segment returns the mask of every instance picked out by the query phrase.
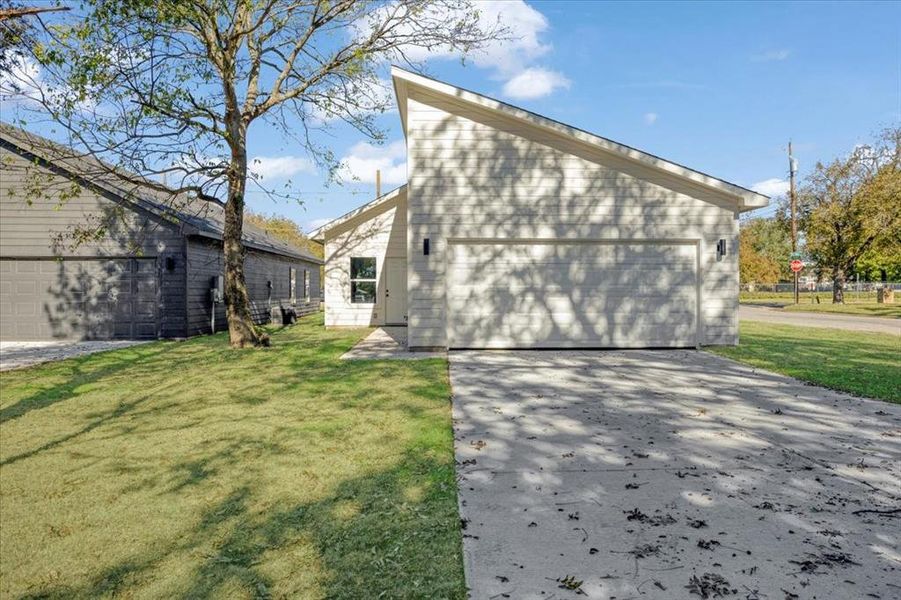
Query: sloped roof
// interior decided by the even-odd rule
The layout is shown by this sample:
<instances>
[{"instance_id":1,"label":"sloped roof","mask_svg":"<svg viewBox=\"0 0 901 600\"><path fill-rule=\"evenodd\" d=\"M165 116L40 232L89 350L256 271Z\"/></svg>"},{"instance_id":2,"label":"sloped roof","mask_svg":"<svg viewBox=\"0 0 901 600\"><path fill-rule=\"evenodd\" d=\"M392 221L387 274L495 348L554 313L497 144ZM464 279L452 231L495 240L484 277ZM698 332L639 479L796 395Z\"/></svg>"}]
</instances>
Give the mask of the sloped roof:
<instances>
[{"instance_id":1,"label":"sloped roof","mask_svg":"<svg viewBox=\"0 0 901 600\"><path fill-rule=\"evenodd\" d=\"M121 179L112 174L113 167L91 156L79 154L72 149L6 123L0 121L0 138L5 142L112 194L123 201L168 221L186 225L184 233L221 240L225 223L224 204L201 200L185 194L171 195L152 188ZM322 260L303 249L288 244L252 224L244 222L242 240L246 247L321 264ZM132 180L141 180L140 176L127 172L126 177Z\"/></svg>"},{"instance_id":2,"label":"sloped roof","mask_svg":"<svg viewBox=\"0 0 901 600\"><path fill-rule=\"evenodd\" d=\"M593 147L686 180L735 200L740 211L752 210L766 206L770 198L754 191L617 142L562 123L501 101L393 66L391 72L405 136L407 131L406 101L410 88L418 87L431 93L446 96L454 101L476 106L485 110L508 117L537 129L552 132L578 141Z\"/></svg>"},{"instance_id":3,"label":"sloped roof","mask_svg":"<svg viewBox=\"0 0 901 600\"><path fill-rule=\"evenodd\" d=\"M315 241L324 241L324 232L338 226L359 215L391 201L406 191L407 185L404 184L349 212L326 223L308 234L309 237Z\"/></svg>"}]
</instances>

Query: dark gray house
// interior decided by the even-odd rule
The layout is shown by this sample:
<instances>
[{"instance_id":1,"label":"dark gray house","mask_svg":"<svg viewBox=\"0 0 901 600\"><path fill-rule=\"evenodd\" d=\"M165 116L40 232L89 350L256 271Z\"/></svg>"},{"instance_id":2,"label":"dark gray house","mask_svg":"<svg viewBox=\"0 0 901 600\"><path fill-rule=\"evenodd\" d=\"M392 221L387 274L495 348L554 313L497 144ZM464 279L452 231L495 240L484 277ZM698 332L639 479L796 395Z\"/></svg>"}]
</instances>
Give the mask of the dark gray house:
<instances>
[{"instance_id":1,"label":"dark gray house","mask_svg":"<svg viewBox=\"0 0 901 600\"><path fill-rule=\"evenodd\" d=\"M224 215L221 206L188 198L171 202L147 187L125 188L119 179L93 176L90 159L70 157L50 161L52 142L8 125L0 123L0 341L108 339L149 339L191 336L227 327L223 302L214 303L212 292L223 272L221 241ZM256 322L268 321L271 306L291 302L302 315L319 309L321 259L278 240L256 227L245 223L246 277ZM72 237L85 229L85 223L101 224L106 233L73 246Z\"/></svg>"}]
</instances>

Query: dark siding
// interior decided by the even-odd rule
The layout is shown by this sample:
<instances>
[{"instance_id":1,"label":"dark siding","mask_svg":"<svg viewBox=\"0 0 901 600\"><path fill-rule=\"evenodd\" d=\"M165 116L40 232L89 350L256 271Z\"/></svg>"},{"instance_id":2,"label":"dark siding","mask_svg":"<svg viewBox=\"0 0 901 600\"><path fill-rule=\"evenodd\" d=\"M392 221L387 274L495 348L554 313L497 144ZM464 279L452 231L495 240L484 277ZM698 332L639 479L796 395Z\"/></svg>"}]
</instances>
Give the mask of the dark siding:
<instances>
[{"instance_id":1,"label":"dark siding","mask_svg":"<svg viewBox=\"0 0 901 600\"><path fill-rule=\"evenodd\" d=\"M259 251L248 250L245 265L245 274L255 322L260 323L268 322L271 305L290 298L290 267L296 268L297 304L303 304L303 270L308 271L310 279L310 299L308 303L310 309L317 309L319 304L320 268L318 264ZM188 261L189 277L187 286L188 334L192 335L210 332L210 290L213 277L223 274L221 242L199 238L188 238ZM227 330L224 303L217 304L216 330ZM267 287L267 281L272 281L273 287L271 293Z\"/></svg>"},{"instance_id":2,"label":"dark siding","mask_svg":"<svg viewBox=\"0 0 901 600\"><path fill-rule=\"evenodd\" d=\"M184 237L178 226L131 208L86 186L76 187L73 180L40 165L5 147L0 147L0 256L3 260L3 300L4 326L0 334L1 339L13 339L33 330L32 339L70 339L116 337L147 337L149 304L153 304L154 336L175 337L185 335L185 283ZM58 237L97 218L104 218L109 225L108 233L102 239L83 243L72 249L70 239ZM121 298L113 311L121 313L101 327L76 321L79 314L91 322L98 320L109 300L111 290ZM130 309L144 316L127 324L123 318ZM39 197L29 197L28 191L38 186L43 192ZM59 194L76 190L72 197L61 203ZM174 258L173 270L167 270L166 257ZM23 320L33 320L29 324L10 326Z\"/></svg>"},{"instance_id":3,"label":"dark siding","mask_svg":"<svg viewBox=\"0 0 901 600\"><path fill-rule=\"evenodd\" d=\"M156 298L158 276L155 259L139 258L79 258L62 260L15 258L0 258L0 329L4 339L21 341L61 339L154 339L158 337L159 319Z\"/></svg>"}]
</instances>

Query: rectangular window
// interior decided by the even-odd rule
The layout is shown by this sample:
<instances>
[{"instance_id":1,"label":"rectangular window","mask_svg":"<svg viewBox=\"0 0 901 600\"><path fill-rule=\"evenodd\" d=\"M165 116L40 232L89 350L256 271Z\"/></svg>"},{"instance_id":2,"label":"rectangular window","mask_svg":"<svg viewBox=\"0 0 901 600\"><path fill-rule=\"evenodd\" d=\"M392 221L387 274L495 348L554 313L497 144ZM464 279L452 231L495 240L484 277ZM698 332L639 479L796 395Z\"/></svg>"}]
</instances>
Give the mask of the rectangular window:
<instances>
[{"instance_id":1,"label":"rectangular window","mask_svg":"<svg viewBox=\"0 0 901 600\"><path fill-rule=\"evenodd\" d=\"M310 273L306 268L303 272L303 298L305 302L309 302L310 298Z\"/></svg>"},{"instance_id":2,"label":"rectangular window","mask_svg":"<svg viewBox=\"0 0 901 600\"><path fill-rule=\"evenodd\" d=\"M350 266L351 284L351 303L375 303L376 297L376 257L352 257Z\"/></svg>"},{"instance_id":3,"label":"rectangular window","mask_svg":"<svg viewBox=\"0 0 901 600\"><path fill-rule=\"evenodd\" d=\"M289 267L289 298L292 303L296 301L296 284L297 286L296 269L293 267Z\"/></svg>"}]
</instances>

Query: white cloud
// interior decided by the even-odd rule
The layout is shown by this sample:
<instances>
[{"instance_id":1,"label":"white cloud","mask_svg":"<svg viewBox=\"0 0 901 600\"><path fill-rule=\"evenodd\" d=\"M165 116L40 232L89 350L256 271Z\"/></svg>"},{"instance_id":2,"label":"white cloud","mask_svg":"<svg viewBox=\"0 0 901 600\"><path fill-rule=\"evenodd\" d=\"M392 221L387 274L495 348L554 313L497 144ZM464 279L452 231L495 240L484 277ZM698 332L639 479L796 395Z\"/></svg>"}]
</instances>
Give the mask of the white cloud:
<instances>
[{"instance_id":1,"label":"white cloud","mask_svg":"<svg viewBox=\"0 0 901 600\"><path fill-rule=\"evenodd\" d=\"M778 178L771 178L756 183L751 186L752 190L761 194L772 197L782 196L788 193L790 184L786 180Z\"/></svg>"},{"instance_id":2,"label":"white cloud","mask_svg":"<svg viewBox=\"0 0 901 600\"><path fill-rule=\"evenodd\" d=\"M525 68L532 61L548 53L553 48L550 44L542 42L541 35L550 27L545 16L521 0L494 0L478 2L477 7L483 22L487 27L499 22L509 30L511 39L496 41L473 53L473 62L478 66L485 68L492 68L508 76Z\"/></svg>"},{"instance_id":3,"label":"white cloud","mask_svg":"<svg viewBox=\"0 0 901 600\"><path fill-rule=\"evenodd\" d=\"M308 222L305 230L308 232L311 232L332 221L335 217L324 218L314 219Z\"/></svg>"},{"instance_id":4,"label":"white cloud","mask_svg":"<svg viewBox=\"0 0 901 600\"><path fill-rule=\"evenodd\" d=\"M77 96L73 89L63 83L51 84L44 75L39 64L27 56L13 56L10 62L10 70L0 72L0 100L6 103L34 108L42 106L49 107L59 107L72 102L79 111L90 111L97 107L96 98L90 93L82 97Z\"/></svg>"},{"instance_id":5,"label":"white cloud","mask_svg":"<svg viewBox=\"0 0 901 600\"><path fill-rule=\"evenodd\" d=\"M658 119L659 115L654 112L647 112L643 117L645 124L649 126L654 125Z\"/></svg>"},{"instance_id":6,"label":"white cloud","mask_svg":"<svg viewBox=\"0 0 901 600\"><path fill-rule=\"evenodd\" d=\"M40 69L37 63L26 57L20 57L11 59L9 71L0 72L0 99L5 101L20 102L40 99L40 91L42 83Z\"/></svg>"},{"instance_id":7,"label":"white cloud","mask_svg":"<svg viewBox=\"0 0 901 600\"><path fill-rule=\"evenodd\" d=\"M288 155L289 156L274 157L258 156L251 159L248 165L248 170L254 175L265 181L279 180L288 178L300 173L316 173L315 166L312 161L307 158Z\"/></svg>"},{"instance_id":8,"label":"white cloud","mask_svg":"<svg viewBox=\"0 0 901 600\"><path fill-rule=\"evenodd\" d=\"M522 92L522 87L515 81L530 71L552 75L543 79L546 93L527 95L521 94L507 94L515 98L538 98L570 83L562 74L538 66L534 63L552 50L552 45L543 39L549 28L549 22L543 14L522 0L478 0L472 3L478 14L480 26L487 31L501 26L506 29L504 39L496 40L470 52L466 59L477 67L491 71L491 78L505 82L504 91ZM438 45L427 48L419 47L404 47L401 52L402 58L415 62L422 62L430 60L455 60L461 58L461 53L446 45ZM434 22L452 23L461 20L464 15L458 8L444 13L438 11L447 9L448 4L430 5L424 18ZM365 35L368 25L362 24L356 28L356 35ZM384 12L373 14L373 20L384 17Z\"/></svg>"},{"instance_id":9,"label":"white cloud","mask_svg":"<svg viewBox=\"0 0 901 600\"><path fill-rule=\"evenodd\" d=\"M357 142L341 160L341 167L339 171L339 176L345 179L351 179L364 183L374 183L377 169L381 171L381 180L383 184L400 184L405 182L407 177L406 152L406 146L404 140L399 140L384 146L379 146L364 142Z\"/></svg>"},{"instance_id":10,"label":"white cloud","mask_svg":"<svg viewBox=\"0 0 901 600\"><path fill-rule=\"evenodd\" d=\"M550 44L542 42L539 36L547 30L549 25L545 16L521 0L481 0L474 3L481 27L488 30L501 26L507 29L510 38L490 42L483 47L472 51L469 56L473 63L482 68L495 69L508 75L522 70L531 61L547 53L551 48ZM432 59L458 59L461 53L446 45L437 45L428 48L415 46L402 48L404 56L413 61L422 61ZM431 21L449 23L462 20L465 8L459 8L443 13L439 12L448 8L447 3L427 7L428 13L422 18ZM384 12L373 14L374 20L384 18ZM361 36L367 29L363 25L356 34Z\"/></svg>"},{"instance_id":11,"label":"white cloud","mask_svg":"<svg viewBox=\"0 0 901 600\"><path fill-rule=\"evenodd\" d=\"M750 57L753 62L765 62L784 61L791 55L791 51L787 49L775 49L755 54Z\"/></svg>"},{"instance_id":12,"label":"white cloud","mask_svg":"<svg viewBox=\"0 0 901 600\"><path fill-rule=\"evenodd\" d=\"M506 96L516 99L532 99L544 97L549 95L559 88L570 88L570 81L559 72L553 71L538 67L526 69L509 80L503 87L503 91Z\"/></svg>"}]
</instances>

